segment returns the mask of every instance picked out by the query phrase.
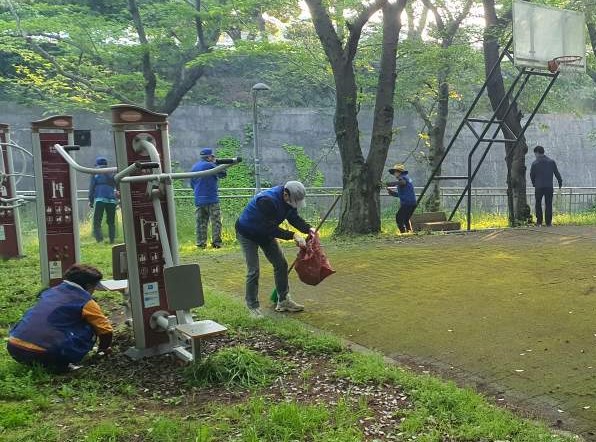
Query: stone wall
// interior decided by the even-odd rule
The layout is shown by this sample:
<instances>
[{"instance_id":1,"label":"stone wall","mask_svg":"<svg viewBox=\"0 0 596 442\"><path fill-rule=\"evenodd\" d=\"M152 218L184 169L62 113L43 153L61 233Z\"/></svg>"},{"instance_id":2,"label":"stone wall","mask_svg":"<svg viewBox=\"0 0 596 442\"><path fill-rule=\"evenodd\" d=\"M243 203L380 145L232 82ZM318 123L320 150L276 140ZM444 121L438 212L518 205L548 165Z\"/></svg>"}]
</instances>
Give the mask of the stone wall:
<instances>
[{"instance_id":1,"label":"stone wall","mask_svg":"<svg viewBox=\"0 0 596 442\"><path fill-rule=\"evenodd\" d=\"M281 146L286 143L303 146L309 156L315 160L325 175L327 186L341 186L341 163L338 149L334 142L333 127L333 109L259 109L260 130L259 135L262 152L263 179L275 184L295 177L295 167L293 161ZM596 116L554 115L538 115L526 134L530 146L542 144L550 156L557 160L566 186L596 186L593 170L596 163L596 143L589 135L596 132ZM227 109L205 106L182 106L169 117L173 161L179 161L183 169L189 169L198 157L198 149L203 146L213 146L224 136L236 137L244 142L242 155L246 161L251 162L253 149L252 139L245 138L252 125L251 110ZM417 133L421 128L421 121L412 113L397 113L394 123L397 135L389 150L387 166L405 161L417 186L423 186L427 174L424 164L417 162L411 152L424 151L422 143L418 143ZM74 116L75 127L92 131L92 147L83 149L77 154L79 162L92 165L95 157L100 154L114 160L113 143L109 114L102 115L80 112ZM40 110L2 102L0 123L10 124L12 139L29 150L31 145L30 122L47 117ZM496 144L482 166L475 185L481 187L504 187L506 175L503 144ZM474 141L470 132L465 130L462 143L453 149L443 169L443 175L466 175L467 151ZM366 155L372 124L372 112L362 110L361 115L362 144ZM462 115L452 115L448 132L448 140L459 123ZM18 189L31 188L30 180L23 180ZM81 188L85 188L88 178L80 177ZM528 157L528 168L534 155L530 153ZM443 185L456 185L461 183L447 182Z\"/></svg>"}]
</instances>

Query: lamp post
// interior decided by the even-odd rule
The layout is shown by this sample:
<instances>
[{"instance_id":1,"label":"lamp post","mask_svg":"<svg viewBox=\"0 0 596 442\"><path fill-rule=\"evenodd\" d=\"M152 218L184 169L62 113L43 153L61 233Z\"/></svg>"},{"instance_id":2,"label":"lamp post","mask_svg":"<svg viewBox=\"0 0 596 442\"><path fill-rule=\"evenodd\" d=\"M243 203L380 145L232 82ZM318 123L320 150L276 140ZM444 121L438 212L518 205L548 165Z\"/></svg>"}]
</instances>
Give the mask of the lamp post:
<instances>
[{"instance_id":1,"label":"lamp post","mask_svg":"<svg viewBox=\"0 0 596 442\"><path fill-rule=\"evenodd\" d=\"M258 83L252 86L253 104L253 130L254 152L255 185L255 194L260 192L261 188L260 163L260 149L258 137L258 122L257 101L258 91L266 91L270 90L270 87L263 83Z\"/></svg>"}]
</instances>

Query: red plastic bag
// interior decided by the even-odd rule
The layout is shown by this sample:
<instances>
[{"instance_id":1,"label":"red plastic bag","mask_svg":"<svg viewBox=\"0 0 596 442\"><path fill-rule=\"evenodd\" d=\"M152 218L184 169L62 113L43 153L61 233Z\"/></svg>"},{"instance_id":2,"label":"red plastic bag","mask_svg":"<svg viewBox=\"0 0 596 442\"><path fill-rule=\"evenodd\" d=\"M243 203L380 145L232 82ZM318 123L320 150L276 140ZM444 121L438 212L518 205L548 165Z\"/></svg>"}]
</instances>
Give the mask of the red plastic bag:
<instances>
[{"instance_id":1,"label":"red plastic bag","mask_svg":"<svg viewBox=\"0 0 596 442\"><path fill-rule=\"evenodd\" d=\"M318 234L310 234L308 239L306 248L300 248L296 262L295 269L301 281L309 285L317 285L327 277L335 272L332 268L321 246Z\"/></svg>"}]
</instances>

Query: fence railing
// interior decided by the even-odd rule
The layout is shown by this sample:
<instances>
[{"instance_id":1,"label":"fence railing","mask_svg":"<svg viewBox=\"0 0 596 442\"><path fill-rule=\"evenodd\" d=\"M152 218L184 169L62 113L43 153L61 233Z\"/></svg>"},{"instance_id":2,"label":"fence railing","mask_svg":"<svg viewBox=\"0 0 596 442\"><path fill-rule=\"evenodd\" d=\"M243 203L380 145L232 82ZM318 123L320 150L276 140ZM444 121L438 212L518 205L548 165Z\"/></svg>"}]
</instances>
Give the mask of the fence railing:
<instances>
[{"instance_id":1,"label":"fence railing","mask_svg":"<svg viewBox=\"0 0 596 442\"><path fill-rule=\"evenodd\" d=\"M555 211L561 213L579 213L596 207L596 187L565 187L561 189L555 189L553 204ZM507 214L507 188L490 188L472 188L472 213L480 213ZM322 214L330 207L337 194L342 192L341 187L320 187L316 188L307 188L307 198L309 210L313 210ZM254 188L220 188L220 197L223 202L232 200L247 201L254 195ZM441 204L444 210L450 211L463 191L461 187L443 187L440 192ZM179 203L193 205L193 193L191 188L176 188L175 193L175 198ZM383 213L394 210L397 205L396 199L381 190L381 209ZM88 196L87 190L78 190L79 213L84 218L88 212L87 206ZM35 204L31 203L26 205L23 209L25 217L30 216L34 218ZM534 188L527 188L528 203L533 210L534 200ZM35 191L19 191L18 195L35 195ZM330 217L337 217L341 206L337 205ZM416 193L420 192L422 188L416 188Z\"/></svg>"}]
</instances>

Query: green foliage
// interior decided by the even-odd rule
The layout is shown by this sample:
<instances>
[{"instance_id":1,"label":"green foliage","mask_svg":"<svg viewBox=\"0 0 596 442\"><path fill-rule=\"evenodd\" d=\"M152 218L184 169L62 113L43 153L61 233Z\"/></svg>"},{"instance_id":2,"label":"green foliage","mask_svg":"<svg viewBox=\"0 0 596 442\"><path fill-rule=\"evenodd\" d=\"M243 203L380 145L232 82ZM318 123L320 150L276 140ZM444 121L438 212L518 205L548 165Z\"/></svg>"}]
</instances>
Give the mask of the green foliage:
<instances>
[{"instance_id":1,"label":"green foliage","mask_svg":"<svg viewBox=\"0 0 596 442\"><path fill-rule=\"evenodd\" d=\"M254 170L244 161L239 164L231 167L227 171L227 176L220 180L220 188L243 188L254 187ZM239 140L231 136L227 136L217 141L217 156L221 158L225 158L241 156L241 144Z\"/></svg>"},{"instance_id":2,"label":"green foliage","mask_svg":"<svg viewBox=\"0 0 596 442\"><path fill-rule=\"evenodd\" d=\"M0 403L0 434L4 429L8 429L27 426L34 418L32 411L31 406L26 404L4 403Z\"/></svg>"},{"instance_id":3,"label":"green foliage","mask_svg":"<svg viewBox=\"0 0 596 442\"><path fill-rule=\"evenodd\" d=\"M349 379L353 382L361 385L370 383L379 384L397 382L398 378L398 372L396 368L388 364L380 354L342 353L336 357L337 369L336 373L339 377Z\"/></svg>"},{"instance_id":4,"label":"green foliage","mask_svg":"<svg viewBox=\"0 0 596 442\"><path fill-rule=\"evenodd\" d=\"M334 407L330 407L326 404L310 405L293 402L270 403L262 398L252 398L246 403L223 411L221 418L231 420L233 427L241 429L241 440L254 442L261 441L280 442L303 441L309 440L327 442L355 442L363 440L363 435L356 425L357 419L363 415L366 410L354 409L343 400Z\"/></svg>"},{"instance_id":5,"label":"green foliage","mask_svg":"<svg viewBox=\"0 0 596 442\"><path fill-rule=\"evenodd\" d=\"M115 442L119 440L126 433L120 426L113 422L104 421L99 423L87 433L86 440L94 442Z\"/></svg>"},{"instance_id":6,"label":"green foliage","mask_svg":"<svg viewBox=\"0 0 596 442\"><path fill-rule=\"evenodd\" d=\"M160 1L128 2L138 6L140 23L143 29L139 31L126 2L92 2L73 0L59 1L11 2L0 10L0 41L5 59L13 61L14 69L5 69L1 84L5 96L31 103L37 103L54 110L76 107L99 111L104 110L115 101L136 103L171 113L195 82L211 68L227 63L229 56L239 50L241 54L259 53L260 44L271 50L267 42L268 35L278 33L279 29L272 20L261 26L263 13L286 20L298 13L297 4L286 0L259 2L252 0L237 2L210 0L201 3L200 16L193 3L174 0ZM233 45L219 45L218 41L224 35L231 39ZM253 44L242 46L242 39L250 40ZM201 25L197 26L199 16Z\"/></svg>"},{"instance_id":7,"label":"green foliage","mask_svg":"<svg viewBox=\"0 0 596 442\"><path fill-rule=\"evenodd\" d=\"M223 386L227 388L253 388L265 386L273 379L275 375L281 372L282 366L270 358L260 354L243 346L222 349L205 359L186 368L184 372L191 385L204 386Z\"/></svg>"},{"instance_id":8,"label":"green foliage","mask_svg":"<svg viewBox=\"0 0 596 442\"><path fill-rule=\"evenodd\" d=\"M159 417L147 430L148 436L148 440L158 442L174 442L183 440L187 429L188 425L176 420L165 417Z\"/></svg>"},{"instance_id":9,"label":"green foliage","mask_svg":"<svg viewBox=\"0 0 596 442\"><path fill-rule=\"evenodd\" d=\"M322 187L325 181L323 173L319 170L317 165L305 152L302 146L283 144L282 147L295 161L297 172L299 182L300 180L306 187Z\"/></svg>"},{"instance_id":10,"label":"green foliage","mask_svg":"<svg viewBox=\"0 0 596 442\"><path fill-rule=\"evenodd\" d=\"M282 321L261 321L262 328L268 332L276 335L283 339L290 344L308 353L317 354L331 354L339 352L343 350L344 346L338 338L330 334L319 333L306 329L300 322L293 320L286 320Z\"/></svg>"}]
</instances>

